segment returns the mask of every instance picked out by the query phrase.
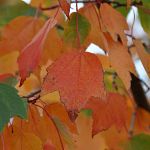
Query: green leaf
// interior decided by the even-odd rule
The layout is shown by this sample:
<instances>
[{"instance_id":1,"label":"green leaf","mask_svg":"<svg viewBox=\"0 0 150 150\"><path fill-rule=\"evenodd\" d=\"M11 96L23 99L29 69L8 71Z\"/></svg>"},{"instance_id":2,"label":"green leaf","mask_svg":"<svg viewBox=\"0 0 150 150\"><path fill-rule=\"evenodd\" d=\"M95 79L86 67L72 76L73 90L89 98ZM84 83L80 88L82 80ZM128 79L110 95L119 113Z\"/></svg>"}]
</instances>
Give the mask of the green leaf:
<instances>
[{"instance_id":1,"label":"green leaf","mask_svg":"<svg viewBox=\"0 0 150 150\"><path fill-rule=\"evenodd\" d=\"M3 77L1 74L0 77L0 83L3 83L11 86L15 86L17 83L18 82L16 77L10 74L4 74ZM1 79L2 76L3 78Z\"/></svg>"},{"instance_id":2,"label":"green leaf","mask_svg":"<svg viewBox=\"0 0 150 150\"><path fill-rule=\"evenodd\" d=\"M129 12L129 9L128 9L125 7L118 7L117 9L124 17L128 17L127 16Z\"/></svg>"},{"instance_id":3,"label":"green leaf","mask_svg":"<svg viewBox=\"0 0 150 150\"><path fill-rule=\"evenodd\" d=\"M150 1L148 0L142 0L143 4L143 6L139 6L138 8L139 16L143 29L144 27L145 32L147 32L150 36Z\"/></svg>"},{"instance_id":4,"label":"green leaf","mask_svg":"<svg viewBox=\"0 0 150 150\"><path fill-rule=\"evenodd\" d=\"M133 137L132 138L129 142L125 144L124 150L150 150L150 135L144 134L143 133L138 135L137 135Z\"/></svg>"},{"instance_id":5,"label":"green leaf","mask_svg":"<svg viewBox=\"0 0 150 150\"><path fill-rule=\"evenodd\" d=\"M92 110L90 109L83 109L83 111L82 109L80 113L84 114L86 117L92 117Z\"/></svg>"},{"instance_id":6,"label":"green leaf","mask_svg":"<svg viewBox=\"0 0 150 150\"><path fill-rule=\"evenodd\" d=\"M27 102L20 98L17 93L17 90L13 87L6 84L0 83L0 133L3 130L4 126L4 125L8 123L11 117L18 116L24 119L27 117Z\"/></svg>"},{"instance_id":7,"label":"green leaf","mask_svg":"<svg viewBox=\"0 0 150 150\"><path fill-rule=\"evenodd\" d=\"M13 4L8 4L0 5L0 27L4 26L6 24L10 21L18 16L34 16L36 11L36 9L27 4L22 1L18 1L17 3Z\"/></svg>"},{"instance_id":8,"label":"green leaf","mask_svg":"<svg viewBox=\"0 0 150 150\"><path fill-rule=\"evenodd\" d=\"M88 35L90 31L91 27L90 23L89 22L85 17L78 13L78 15L77 17L77 13L72 13L70 17L70 20L68 20L66 25L64 29L64 38L66 42L71 42L76 43L77 39L77 37L79 33L79 35L80 41L82 44ZM77 32L77 22L78 24L78 34ZM78 21L77 20L78 17Z\"/></svg>"},{"instance_id":9,"label":"green leaf","mask_svg":"<svg viewBox=\"0 0 150 150\"><path fill-rule=\"evenodd\" d=\"M119 7L117 7L116 10L118 10L122 15L126 17L129 12L129 8L128 10L127 7L123 6ZM117 0L114 2L117 2L121 4L126 4L126 0ZM116 5L117 4L113 4L114 8Z\"/></svg>"},{"instance_id":10,"label":"green leaf","mask_svg":"<svg viewBox=\"0 0 150 150\"><path fill-rule=\"evenodd\" d=\"M17 83L18 82L16 77L12 76L13 77L10 77L6 79L5 79L3 83L4 83L11 86L15 86Z\"/></svg>"},{"instance_id":11,"label":"green leaf","mask_svg":"<svg viewBox=\"0 0 150 150\"><path fill-rule=\"evenodd\" d=\"M126 94L126 91L123 83L119 77L118 77L116 73L113 69L109 69L105 71L104 74L104 81L106 90L110 92L115 92L121 94Z\"/></svg>"}]
</instances>

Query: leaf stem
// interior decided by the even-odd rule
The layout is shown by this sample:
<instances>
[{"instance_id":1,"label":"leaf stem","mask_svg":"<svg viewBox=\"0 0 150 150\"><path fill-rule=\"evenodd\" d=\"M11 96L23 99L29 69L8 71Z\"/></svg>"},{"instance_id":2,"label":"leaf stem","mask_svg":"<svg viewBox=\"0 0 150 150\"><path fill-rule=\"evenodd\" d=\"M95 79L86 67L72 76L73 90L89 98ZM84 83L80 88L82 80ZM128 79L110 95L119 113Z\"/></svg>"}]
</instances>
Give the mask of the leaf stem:
<instances>
[{"instance_id":1,"label":"leaf stem","mask_svg":"<svg viewBox=\"0 0 150 150\"><path fill-rule=\"evenodd\" d=\"M79 21L78 16L78 0L76 0L76 13L77 11L76 20L76 25L77 39L77 44L80 49L81 44L80 43L80 39L79 28L79 24L78 19Z\"/></svg>"},{"instance_id":2,"label":"leaf stem","mask_svg":"<svg viewBox=\"0 0 150 150\"><path fill-rule=\"evenodd\" d=\"M63 144L59 130L54 120L53 121L53 117L48 113L48 111L41 106L37 104L33 104L33 105L38 107L42 109L50 119L52 122L54 126L59 137L60 142L62 150L64 150L64 148Z\"/></svg>"}]
</instances>

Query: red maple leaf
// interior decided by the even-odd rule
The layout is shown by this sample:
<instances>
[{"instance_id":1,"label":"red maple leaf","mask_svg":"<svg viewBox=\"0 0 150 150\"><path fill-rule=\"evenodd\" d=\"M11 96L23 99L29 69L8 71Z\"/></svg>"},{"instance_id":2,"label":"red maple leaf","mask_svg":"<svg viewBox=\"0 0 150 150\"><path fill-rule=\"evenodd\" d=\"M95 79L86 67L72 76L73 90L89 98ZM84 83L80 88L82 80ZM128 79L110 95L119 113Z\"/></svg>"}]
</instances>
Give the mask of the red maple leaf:
<instances>
[{"instance_id":1,"label":"red maple leaf","mask_svg":"<svg viewBox=\"0 0 150 150\"><path fill-rule=\"evenodd\" d=\"M43 86L43 92L52 92L57 90L60 92L61 100L65 105L67 109L67 110L72 111L71 112L80 110L86 103L91 96L98 97L102 99L105 95L105 92L103 80L103 72L101 64L97 56L91 53L85 52L73 52L64 55L50 66L48 67L47 71L48 73L44 81Z\"/></svg>"}]
</instances>

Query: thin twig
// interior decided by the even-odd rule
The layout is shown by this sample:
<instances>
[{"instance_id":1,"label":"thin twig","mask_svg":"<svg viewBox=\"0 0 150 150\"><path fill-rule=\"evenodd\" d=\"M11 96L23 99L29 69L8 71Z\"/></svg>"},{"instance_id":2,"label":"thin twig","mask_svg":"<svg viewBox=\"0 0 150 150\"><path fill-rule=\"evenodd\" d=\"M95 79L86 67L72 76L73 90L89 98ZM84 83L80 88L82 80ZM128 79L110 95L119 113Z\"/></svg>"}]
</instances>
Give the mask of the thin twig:
<instances>
[{"instance_id":1,"label":"thin twig","mask_svg":"<svg viewBox=\"0 0 150 150\"><path fill-rule=\"evenodd\" d=\"M53 121L53 117L48 113L48 111L41 106L37 104L33 104L33 105L38 107L42 109L50 119L52 122L54 126L59 137L60 142L62 150L64 150L64 148L63 144L59 130L54 120Z\"/></svg>"},{"instance_id":2,"label":"thin twig","mask_svg":"<svg viewBox=\"0 0 150 150\"><path fill-rule=\"evenodd\" d=\"M36 90L35 92L31 92L31 93L25 96L22 96L22 98L28 98L28 99L32 97L33 97L41 92L41 89Z\"/></svg>"},{"instance_id":3,"label":"thin twig","mask_svg":"<svg viewBox=\"0 0 150 150\"><path fill-rule=\"evenodd\" d=\"M79 24L78 19L79 21L78 16L78 0L76 0L76 13L77 11L76 20L76 25L77 39L77 44L79 48L80 46L80 39L79 28Z\"/></svg>"},{"instance_id":4,"label":"thin twig","mask_svg":"<svg viewBox=\"0 0 150 150\"><path fill-rule=\"evenodd\" d=\"M132 137L134 132L134 128L136 116L136 108L135 110L132 114L130 123L129 132L128 130L129 138L131 138Z\"/></svg>"},{"instance_id":5,"label":"thin twig","mask_svg":"<svg viewBox=\"0 0 150 150\"><path fill-rule=\"evenodd\" d=\"M114 1L104 0L103 3L114 4L113 8L114 7L115 8L121 7L125 7L128 5L125 3L121 3L117 1ZM71 3L80 3L84 4L93 3L101 5L99 4L102 3L96 0L88 0L90 1L78 0L77 1L75 0L70 2ZM40 10L45 11L52 10L57 8L61 6L58 4L57 4L49 7L44 8L41 6L40 5ZM133 1L131 4L131 6L143 6L143 5L142 1L136 2L138 1Z\"/></svg>"},{"instance_id":6,"label":"thin twig","mask_svg":"<svg viewBox=\"0 0 150 150\"><path fill-rule=\"evenodd\" d=\"M148 90L144 92L147 93L150 89L150 88L146 82L140 79L138 80L145 85L147 89Z\"/></svg>"},{"instance_id":7,"label":"thin twig","mask_svg":"<svg viewBox=\"0 0 150 150\"><path fill-rule=\"evenodd\" d=\"M135 18L136 20L135 13L134 9L132 9L133 13L134 16L133 21L131 28L131 36L133 37L133 31L135 23ZM133 40L133 38L131 39Z\"/></svg>"}]
</instances>

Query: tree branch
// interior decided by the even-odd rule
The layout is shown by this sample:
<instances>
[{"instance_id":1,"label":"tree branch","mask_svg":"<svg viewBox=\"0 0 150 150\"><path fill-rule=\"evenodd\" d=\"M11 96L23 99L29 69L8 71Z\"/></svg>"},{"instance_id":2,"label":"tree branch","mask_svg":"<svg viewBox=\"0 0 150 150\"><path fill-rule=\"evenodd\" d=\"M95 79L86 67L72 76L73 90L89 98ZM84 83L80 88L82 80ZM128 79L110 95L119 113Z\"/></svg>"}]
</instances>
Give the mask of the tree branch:
<instances>
[{"instance_id":1,"label":"tree branch","mask_svg":"<svg viewBox=\"0 0 150 150\"><path fill-rule=\"evenodd\" d=\"M117 1L103 0L102 3L114 4L115 5L112 7L116 8L121 7L125 7L128 5L125 3L121 3ZM80 0L76 1L74 0L69 3L80 3L84 4L91 3L99 4L101 3L96 0L87 0L89 1ZM61 6L58 4L57 4L49 7L44 8L41 6L40 5L40 10L45 11L52 10L57 8ZM142 1L136 2L138 1L133 1L131 4L131 6L143 6L143 2Z\"/></svg>"}]
</instances>

